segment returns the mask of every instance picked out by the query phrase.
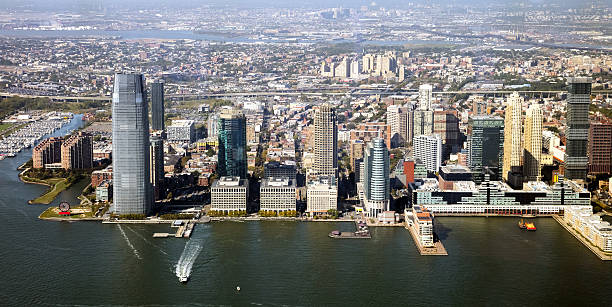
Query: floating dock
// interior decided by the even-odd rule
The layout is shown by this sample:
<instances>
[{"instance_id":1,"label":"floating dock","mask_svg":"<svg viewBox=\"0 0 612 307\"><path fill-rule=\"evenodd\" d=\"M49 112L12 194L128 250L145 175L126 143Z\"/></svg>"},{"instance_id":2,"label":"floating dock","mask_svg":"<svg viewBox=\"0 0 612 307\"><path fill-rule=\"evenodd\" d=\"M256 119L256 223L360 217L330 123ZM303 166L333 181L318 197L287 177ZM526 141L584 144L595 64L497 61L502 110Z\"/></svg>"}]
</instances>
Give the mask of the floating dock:
<instances>
[{"instance_id":1,"label":"floating dock","mask_svg":"<svg viewBox=\"0 0 612 307\"><path fill-rule=\"evenodd\" d=\"M602 260L607 261L612 261L612 255L606 253L594 246L585 238L566 222L563 218L558 215L552 215L553 219L556 221L570 233L579 241L588 248L598 257Z\"/></svg>"},{"instance_id":2,"label":"floating dock","mask_svg":"<svg viewBox=\"0 0 612 307\"><path fill-rule=\"evenodd\" d=\"M370 239L371 235L367 225L365 221L361 220L356 220L355 223L357 231L353 232L348 232L332 231L329 235L330 238L339 239Z\"/></svg>"},{"instance_id":3,"label":"floating dock","mask_svg":"<svg viewBox=\"0 0 612 307\"><path fill-rule=\"evenodd\" d=\"M195 225L196 221L190 220L192 221L189 221L185 224L181 223L180 226L173 226L175 225L179 225L174 222L172 227L178 227L177 231L174 233L154 233L153 236L155 238L166 238L170 237L183 238L189 238L193 232Z\"/></svg>"},{"instance_id":4,"label":"floating dock","mask_svg":"<svg viewBox=\"0 0 612 307\"><path fill-rule=\"evenodd\" d=\"M414 226L408 225L406 227L409 231L413 240L419 251L422 256L447 256L448 254L441 241L439 240L435 242L433 247L428 247L421 245L420 241L419 241L417 232Z\"/></svg>"}]
</instances>

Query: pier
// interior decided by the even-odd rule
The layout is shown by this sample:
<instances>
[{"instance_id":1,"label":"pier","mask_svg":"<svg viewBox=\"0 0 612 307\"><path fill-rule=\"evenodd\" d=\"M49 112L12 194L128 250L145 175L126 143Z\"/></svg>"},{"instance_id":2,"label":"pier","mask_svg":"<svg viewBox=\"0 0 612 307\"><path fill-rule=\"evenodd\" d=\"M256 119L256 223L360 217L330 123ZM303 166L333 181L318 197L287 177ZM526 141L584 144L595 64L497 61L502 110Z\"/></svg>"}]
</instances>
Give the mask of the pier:
<instances>
[{"instance_id":1,"label":"pier","mask_svg":"<svg viewBox=\"0 0 612 307\"><path fill-rule=\"evenodd\" d=\"M595 254L599 259L606 261L612 261L612 254L604 252L592 244L584 237L566 222L563 218L558 215L552 215L553 219L556 221L570 233L579 241Z\"/></svg>"},{"instance_id":2,"label":"pier","mask_svg":"<svg viewBox=\"0 0 612 307\"><path fill-rule=\"evenodd\" d=\"M348 232L332 231L329 235L330 238L339 239L371 239L371 234L369 230L365 220L360 219L355 221L356 231L354 232Z\"/></svg>"},{"instance_id":3,"label":"pier","mask_svg":"<svg viewBox=\"0 0 612 307\"><path fill-rule=\"evenodd\" d=\"M406 229L408 229L414 242L418 249L421 256L447 256L448 254L441 241L440 240L434 241L434 246L430 247L426 246L423 246L418 238L419 236L416 229L414 225L412 225L407 222Z\"/></svg>"},{"instance_id":4,"label":"pier","mask_svg":"<svg viewBox=\"0 0 612 307\"><path fill-rule=\"evenodd\" d=\"M174 233L155 233L153 234L153 238L167 238L171 237L180 238L189 238L193 232L196 222L195 220L191 220L186 222L187 223L183 223L183 221L177 220L178 221L174 221L171 227L177 227L177 231ZM177 222L181 223L179 226Z\"/></svg>"}]
</instances>

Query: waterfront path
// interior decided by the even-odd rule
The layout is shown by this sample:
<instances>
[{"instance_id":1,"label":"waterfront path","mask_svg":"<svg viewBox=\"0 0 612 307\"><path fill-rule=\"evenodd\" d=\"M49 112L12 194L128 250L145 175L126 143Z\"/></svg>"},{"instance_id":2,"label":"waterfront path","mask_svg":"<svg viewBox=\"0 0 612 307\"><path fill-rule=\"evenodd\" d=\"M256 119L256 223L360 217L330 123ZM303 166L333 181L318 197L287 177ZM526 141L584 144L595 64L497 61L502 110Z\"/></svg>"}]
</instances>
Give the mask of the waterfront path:
<instances>
[{"instance_id":1,"label":"waterfront path","mask_svg":"<svg viewBox=\"0 0 612 307\"><path fill-rule=\"evenodd\" d=\"M608 261L612 261L612 254L604 252L594 245L579 233L562 218L557 215L553 215L554 219L577 239L593 252L594 254L602 260Z\"/></svg>"}]
</instances>

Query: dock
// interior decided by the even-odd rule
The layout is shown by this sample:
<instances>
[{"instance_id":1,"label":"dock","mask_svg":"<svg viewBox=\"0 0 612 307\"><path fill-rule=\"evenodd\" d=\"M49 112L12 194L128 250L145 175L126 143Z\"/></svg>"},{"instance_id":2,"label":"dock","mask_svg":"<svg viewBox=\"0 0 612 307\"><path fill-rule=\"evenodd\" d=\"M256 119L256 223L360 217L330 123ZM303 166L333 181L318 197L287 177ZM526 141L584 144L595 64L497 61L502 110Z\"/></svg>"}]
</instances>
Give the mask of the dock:
<instances>
[{"instance_id":1,"label":"dock","mask_svg":"<svg viewBox=\"0 0 612 307\"><path fill-rule=\"evenodd\" d=\"M155 233L153 234L153 238L166 238L170 237L181 238L189 238L193 232L195 225L197 221L193 220L191 220L186 223L179 226L170 226L172 227L176 227L178 228L176 232L174 233Z\"/></svg>"},{"instance_id":2,"label":"dock","mask_svg":"<svg viewBox=\"0 0 612 307\"><path fill-rule=\"evenodd\" d=\"M421 256L449 256L441 241L439 240L435 242L433 247L428 247L421 245L420 241L419 241L417 232L414 226L408 225L404 228L408 229L414 242L418 249Z\"/></svg>"},{"instance_id":3,"label":"dock","mask_svg":"<svg viewBox=\"0 0 612 307\"><path fill-rule=\"evenodd\" d=\"M330 238L339 239L371 239L371 234L365 221L366 220L355 220L356 232L348 232L332 231L329 235Z\"/></svg>"},{"instance_id":4,"label":"dock","mask_svg":"<svg viewBox=\"0 0 612 307\"><path fill-rule=\"evenodd\" d=\"M612 261L612 255L604 252L592 244L572 227L561 217L558 215L553 215L553 219L556 221L570 233L579 241L595 254L599 259L606 261Z\"/></svg>"}]
</instances>

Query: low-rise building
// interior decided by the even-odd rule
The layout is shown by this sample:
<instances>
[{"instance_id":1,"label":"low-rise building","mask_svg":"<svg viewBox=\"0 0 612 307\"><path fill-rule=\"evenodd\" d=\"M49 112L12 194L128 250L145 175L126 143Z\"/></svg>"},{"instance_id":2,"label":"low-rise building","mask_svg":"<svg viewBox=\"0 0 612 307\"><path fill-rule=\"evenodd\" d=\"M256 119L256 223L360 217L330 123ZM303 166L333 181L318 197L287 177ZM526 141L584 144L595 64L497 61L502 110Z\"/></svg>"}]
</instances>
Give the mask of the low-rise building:
<instances>
[{"instance_id":1,"label":"low-rise building","mask_svg":"<svg viewBox=\"0 0 612 307\"><path fill-rule=\"evenodd\" d=\"M612 252L612 227L609 222L603 221L601 217L593 214L591 206L569 206L564 213L564 220L568 223L584 237L590 241L594 245L605 252Z\"/></svg>"},{"instance_id":2,"label":"low-rise building","mask_svg":"<svg viewBox=\"0 0 612 307\"><path fill-rule=\"evenodd\" d=\"M262 180L260 188L260 210L269 211L276 211L276 212L292 210L296 210L296 189L295 180L292 180L286 177L272 177Z\"/></svg>"},{"instance_id":3,"label":"low-rise building","mask_svg":"<svg viewBox=\"0 0 612 307\"><path fill-rule=\"evenodd\" d=\"M418 239L421 245L425 247L430 247L434 246L434 216L432 212L425 207L416 205L412 207L411 222L418 235Z\"/></svg>"},{"instance_id":4,"label":"low-rise building","mask_svg":"<svg viewBox=\"0 0 612 307\"><path fill-rule=\"evenodd\" d=\"M112 180L105 180L99 184L96 188L95 190L96 194L96 199L97 201L106 202L110 201L111 198L113 194L112 190L113 186L112 184Z\"/></svg>"},{"instance_id":5,"label":"low-rise building","mask_svg":"<svg viewBox=\"0 0 612 307\"><path fill-rule=\"evenodd\" d=\"M248 195L248 180L239 178L238 176L225 176L214 182L211 191L211 210L218 211L225 211L225 212L242 210L246 212Z\"/></svg>"},{"instance_id":6,"label":"low-rise building","mask_svg":"<svg viewBox=\"0 0 612 307\"><path fill-rule=\"evenodd\" d=\"M171 126L167 127L167 135L168 141L173 142L186 142L191 143L195 141L196 137L195 128L195 124L193 120L173 120Z\"/></svg>"},{"instance_id":7,"label":"low-rise building","mask_svg":"<svg viewBox=\"0 0 612 307\"><path fill-rule=\"evenodd\" d=\"M327 178L323 177L318 181L309 183L307 189L307 207L306 212L311 216L322 214L326 214L329 209L337 209L338 188L334 181L334 178Z\"/></svg>"}]
</instances>

